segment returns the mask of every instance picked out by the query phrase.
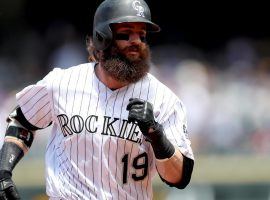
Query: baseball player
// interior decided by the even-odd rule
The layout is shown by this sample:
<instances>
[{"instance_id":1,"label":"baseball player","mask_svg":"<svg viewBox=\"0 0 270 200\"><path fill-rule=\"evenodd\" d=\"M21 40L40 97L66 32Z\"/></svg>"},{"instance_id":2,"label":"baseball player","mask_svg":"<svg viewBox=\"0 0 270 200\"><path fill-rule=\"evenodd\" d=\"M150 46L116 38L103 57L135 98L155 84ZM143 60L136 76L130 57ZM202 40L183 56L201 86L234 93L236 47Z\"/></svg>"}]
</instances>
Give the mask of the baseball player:
<instances>
[{"instance_id":1,"label":"baseball player","mask_svg":"<svg viewBox=\"0 0 270 200\"><path fill-rule=\"evenodd\" d=\"M12 170L29 149L38 130L49 126L53 126L49 141L46 150L46 192L50 199L87 200L116 199L153 199L152 180L156 172L167 185L182 189L189 185L194 163L194 158L187 133L186 112L182 103L172 91L153 76L148 73L150 64L150 52L146 40L149 32L156 32L160 30L159 26L151 21L150 11L146 3L142 0L106 0L97 8L94 18L93 35L88 41L89 63L82 64L65 69L56 68L40 81L25 88L16 95L18 106L12 111L7 120L8 124L3 145L0 156L0 199L20 199L19 195L12 178Z\"/></svg>"}]
</instances>

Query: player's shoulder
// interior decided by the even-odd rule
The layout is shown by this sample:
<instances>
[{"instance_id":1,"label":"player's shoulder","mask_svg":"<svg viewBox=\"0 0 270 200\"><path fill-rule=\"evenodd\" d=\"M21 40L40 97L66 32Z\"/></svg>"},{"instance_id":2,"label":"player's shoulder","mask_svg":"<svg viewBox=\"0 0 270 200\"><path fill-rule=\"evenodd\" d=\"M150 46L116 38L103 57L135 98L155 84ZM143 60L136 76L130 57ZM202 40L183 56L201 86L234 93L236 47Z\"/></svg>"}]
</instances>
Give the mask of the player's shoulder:
<instances>
[{"instance_id":1,"label":"player's shoulder","mask_svg":"<svg viewBox=\"0 0 270 200\"><path fill-rule=\"evenodd\" d=\"M71 77L69 76L75 77L75 76L80 74L84 74L89 70L94 70L95 63L82 63L84 64L75 65L77 66L72 66L68 68L55 67L51 70L47 76L51 80L57 80L62 78L63 77Z\"/></svg>"},{"instance_id":2,"label":"player's shoulder","mask_svg":"<svg viewBox=\"0 0 270 200\"><path fill-rule=\"evenodd\" d=\"M60 75L58 74L65 73L70 73L83 70L85 69L86 70L90 68L90 69L94 69L95 63L91 62L89 63L83 63L78 65L72 66L68 68L54 67L51 72Z\"/></svg>"}]
</instances>

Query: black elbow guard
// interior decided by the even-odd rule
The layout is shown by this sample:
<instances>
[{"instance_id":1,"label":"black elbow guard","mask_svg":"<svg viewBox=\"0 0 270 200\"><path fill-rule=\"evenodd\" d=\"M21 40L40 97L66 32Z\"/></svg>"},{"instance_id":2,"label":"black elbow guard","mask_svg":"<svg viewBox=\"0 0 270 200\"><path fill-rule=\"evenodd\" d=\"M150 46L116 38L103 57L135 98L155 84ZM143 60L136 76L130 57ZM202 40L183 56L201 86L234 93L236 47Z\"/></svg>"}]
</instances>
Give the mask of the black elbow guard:
<instances>
[{"instance_id":1,"label":"black elbow guard","mask_svg":"<svg viewBox=\"0 0 270 200\"><path fill-rule=\"evenodd\" d=\"M8 126L5 137L8 140L10 138L21 141L23 144L26 149L27 147L27 151L31 146L34 138L34 136L32 132L20 127L14 126Z\"/></svg>"},{"instance_id":2,"label":"black elbow guard","mask_svg":"<svg viewBox=\"0 0 270 200\"><path fill-rule=\"evenodd\" d=\"M35 129L30 129L28 128L33 128L24 123L22 119L25 119L23 114L21 113L19 108L16 108L10 115L8 119L8 125L5 136L5 141L2 148L0 152L0 171L2 175L0 173L0 176L3 176L3 174L7 174L7 172L11 174L11 172L15 166L28 150L31 146L34 138L34 134L32 131ZM19 109L19 114L18 112Z\"/></svg>"},{"instance_id":3,"label":"black elbow guard","mask_svg":"<svg viewBox=\"0 0 270 200\"><path fill-rule=\"evenodd\" d=\"M160 176L161 180L167 184L172 187L175 187L179 189L184 189L189 183L191 179L191 177L193 170L194 164L194 160L191 159L183 155L183 165L182 178L180 182L178 183L171 183L167 181Z\"/></svg>"},{"instance_id":4,"label":"black elbow guard","mask_svg":"<svg viewBox=\"0 0 270 200\"><path fill-rule=\"evenodd\" d=\"M9 121L11 117L12 118L16 120L26 129L32 131L40 130L42 128L39 128L33 125L29 122L28 121L25 117L20 107L18 107L20 106L16 107L10 115L8 119L6 120Z\"/></svg>"},{"instance_id":5,"label":"black elbow guard","mask_svg":"<svg viewBox=\"0 0 270 200\"><path fill-rule=\"evenodd\" d=\"M26 130L26 129L15 126L8 126L7 131L6 129L5 141L2 148L0 152L0 169L1 173L5 172L9 172L11 174L12 170L28 150L32 144L33 140L34 137L32 132Z\"/></svg>"}]
</instances>

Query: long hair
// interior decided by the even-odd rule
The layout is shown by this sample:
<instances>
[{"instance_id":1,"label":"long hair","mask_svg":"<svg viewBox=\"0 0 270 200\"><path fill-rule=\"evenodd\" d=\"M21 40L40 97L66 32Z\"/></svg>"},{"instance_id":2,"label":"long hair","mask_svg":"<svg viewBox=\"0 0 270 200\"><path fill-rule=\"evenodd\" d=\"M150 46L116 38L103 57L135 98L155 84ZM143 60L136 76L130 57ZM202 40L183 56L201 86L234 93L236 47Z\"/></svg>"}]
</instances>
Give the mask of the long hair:
<instances>
[{"instance_id":1,"label":"long hair","mask_svg":"<svg viewBox=\"0 0 270 200\"><path fill-rule=\"evenodd\" d=\"M106 59L110 58L111 54L111 50L112 46L111 46L104 50L97 50L95 46L94 47L93 38L94 37L88 36L86 38L86 48L88 52L88 61L91 62L104 62Z\"/></svg>"},{"instance_id":2,"label":"long hair","mask_svg":"<svg viewBox=\"0 0 270 200\"><path fill-rule=\"evenodd\" d=\"M98 62L100 58L100 53L95 47L93 43L93 38L91 36L87 36L86 39L86 48L88 52L88 61L91 62Z\"/></svg>"}]
</instances>

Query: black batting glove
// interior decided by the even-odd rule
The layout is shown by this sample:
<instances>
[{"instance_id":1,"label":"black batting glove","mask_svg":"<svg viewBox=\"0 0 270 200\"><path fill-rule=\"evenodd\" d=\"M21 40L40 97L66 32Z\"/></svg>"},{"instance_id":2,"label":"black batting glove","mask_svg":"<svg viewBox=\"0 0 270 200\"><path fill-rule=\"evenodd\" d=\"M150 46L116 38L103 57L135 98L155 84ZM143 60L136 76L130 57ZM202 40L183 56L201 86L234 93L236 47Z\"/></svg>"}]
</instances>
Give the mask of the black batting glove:
<instances>
[{"instance_id":1,"label":"black batting glove","mask_svg":"<svg viewBox=\"0 0 270 200\"><path fill-rule=\"evenodd\" d=\"M146 136L148 136L149 130L151 128L155 129L156 123L154 119L153 108L152 104L148 102L141 99L136 98L132 98L130 99L129 100L129 104L128 104L126 109L129 111L128 120L130 122L137 122L140 129L142 133Z\"/></svg>"},{"instance_id":2,"label":"black batting glove","mask_svg":"<svg viewBox=\"0 0 270 200\"><path fill-rule=\"evenodd\" d=\"M161 125L154 120L153 108L152 104L148 102L141 99L135 98L131 98L129 103L126 108L129 112L128 119L129 122L137 122L140 129L142 133L151 144L156 158L158 159L162 159L169 158L174 154L175 150L174 146L172 144L166 137L164 134L164 131L162 125ZM149 133L149 128L154 129L150 132Z\"/></svg>"},{"instance_id":3,"label":"black batting glove","mask_svg":"<svg viewBox=\"0 0 270 200\"><path fill-rule=\"evenodd\" d=\"M19 200L20 198L19 194L14 183L13 182L11 178L11 173L9 172L4 171L0 171L0 200Z\"/></svg>"}]
</instances>

